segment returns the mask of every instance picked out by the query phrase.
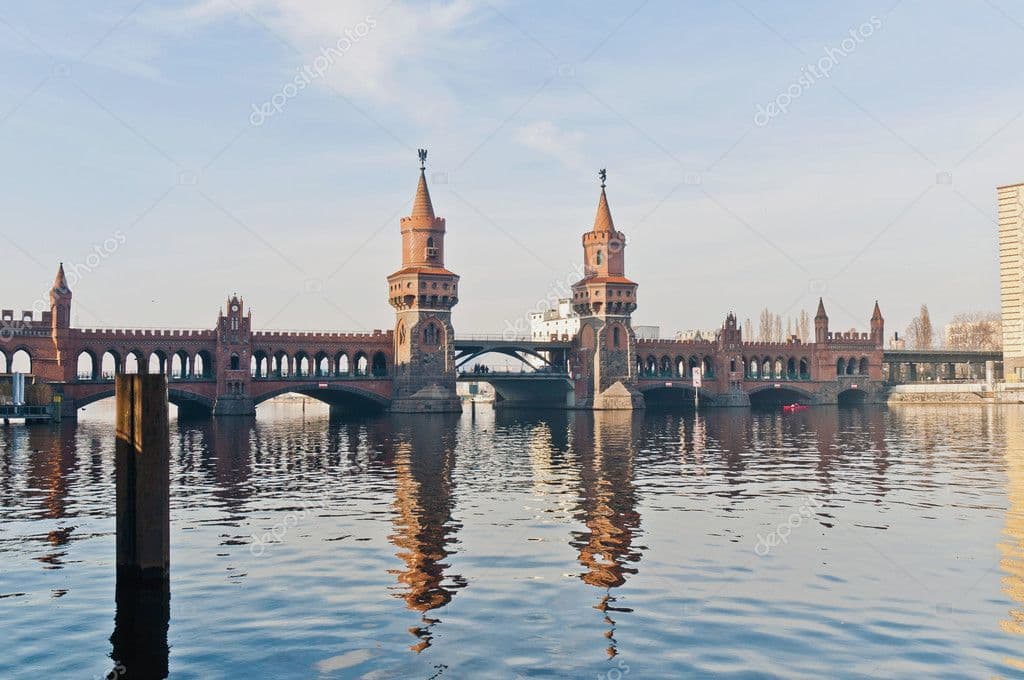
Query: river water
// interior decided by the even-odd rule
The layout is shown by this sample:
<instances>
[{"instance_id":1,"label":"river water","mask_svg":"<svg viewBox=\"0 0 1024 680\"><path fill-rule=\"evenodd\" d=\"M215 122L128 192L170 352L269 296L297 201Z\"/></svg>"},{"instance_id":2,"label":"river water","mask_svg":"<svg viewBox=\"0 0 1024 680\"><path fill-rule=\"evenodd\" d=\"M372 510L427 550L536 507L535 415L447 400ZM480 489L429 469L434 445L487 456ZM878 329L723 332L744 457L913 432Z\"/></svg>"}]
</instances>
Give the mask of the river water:
<instances>
[{"instance_id":1,"label":"river water","mask_svg":"<svg viewBox=\"0 0 1024 680\"><path fill-rule=\"evenodd\" d=\"M1018 407L816 408L798 415L741 410L644 414L502 411L480 406L457 417L381 416L331 422L318 404L268 403L256 420L172 421L172 572L169 592L117 593L114 575L113 408L97 403L75 424L0 429L0 678L182 678L592 678L609 680L695 677L908 678L1024 676L1024 414Z\"/></svg>"}]
</instances>

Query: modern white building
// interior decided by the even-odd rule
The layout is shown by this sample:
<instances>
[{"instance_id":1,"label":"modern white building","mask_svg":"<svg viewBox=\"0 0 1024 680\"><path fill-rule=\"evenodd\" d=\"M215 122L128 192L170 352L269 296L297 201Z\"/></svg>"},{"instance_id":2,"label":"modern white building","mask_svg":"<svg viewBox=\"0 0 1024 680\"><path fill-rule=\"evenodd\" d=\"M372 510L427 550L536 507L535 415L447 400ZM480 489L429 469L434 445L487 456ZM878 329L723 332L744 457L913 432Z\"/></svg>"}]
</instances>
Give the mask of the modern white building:
<instances>
[{"instance_id":1,"label":"modern white building","mask_svg":"<svg viewBox=\"0 0 1024 680\"><path fill-rule=\"evenodd\" d=\"M714 341L717 337L718 330L700 329L690 329L688 330L680 330L675 333L675 341Z\"/></svg>"},{"instance_id":2,"label":"modern white building","mask_svg":"<svg viewBox=\"0 0 1024 680\"><path fill-rule=\"evenodd\" d=\"M651 325L635 325L632 327L638 340L656 340L660 339L660 327Z\"/></svg>"},{"instance_id":3,"label":"modern white building","mask_svg":"<svg viewBox=\"0 0 1024 680\"><path fill-rule=\"evenodd\" d=\"M1024 238L1024 183L998 187L998 208L1002 343L1004 363L1004 374L1007 381L1014 382L1024 381Z\"/></svg>"},{"instance_id":4,"label":"modern white building","mask_svg":"<svg viewBox=\"0 0 1024 680\"><path fill-rule=\"evenodd\" d=\"M566 337L571 338L575 336L580 328L580 318L572 309L571 299L565 298L559 300L556 308L530 314L531 340L550 340L553 336L559 339Z\"/></svg>"}]
</instances>

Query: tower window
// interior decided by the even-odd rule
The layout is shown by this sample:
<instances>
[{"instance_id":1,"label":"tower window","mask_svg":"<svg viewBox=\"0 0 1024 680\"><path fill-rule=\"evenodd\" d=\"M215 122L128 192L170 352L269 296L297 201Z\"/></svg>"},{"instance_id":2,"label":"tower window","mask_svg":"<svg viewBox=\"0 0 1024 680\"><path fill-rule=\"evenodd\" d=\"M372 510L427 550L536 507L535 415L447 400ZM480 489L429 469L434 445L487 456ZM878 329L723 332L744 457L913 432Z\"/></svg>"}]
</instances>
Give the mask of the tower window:
<instances>
[{"instance_id":1,"label":"tower window","mask_svg":"<svg viewBox=\"0 0 1024 680\"><path fill-rule=\"evenodd\" d=\"M231 370L239 370L240 362L239 356L237 354L233 354L230 359L230 366Z\"/></svg>"},{"instance_id":2,"label":"tower window","mask_svg":"<svg viewBox=\"0 0 1024 680\"><path fill-rule=\"evenodd\" d=\"M602 250L598 250L596 254L596 264L600 267L603 263L603 252Z\"/></svg>"},{"instance_id":3,"label":"tower window","mask_svg":"<svg viewBox=\"0 0 1024 680\"><path fill-rule=\"evenodd\" d=\"M433 237L428 237L427 242L426 253L428 258L436 258L438 255L438 250L435 246Z\"/></svg>"},{"instance_id":4,"label":"tower window","mask_svg":"<svg viewBox=\"0 0 1024 680\"><path fill-rule=\"evenodd\" d=\"M438 345L440 341L438 327L432 323L426 326L423 333L424 344L430 346L434 346Z\"/></svg>"},{"instance_id":5,"label":"tower window","mask_svg":"<svg viewBox=\"0 0 1024 680\"><path fill-rule=\"evenodd\" d=\"M620 326L613 326L613 345L615 348L619 348L621 344L620 331Z\"/></svg>"}]
</instances>

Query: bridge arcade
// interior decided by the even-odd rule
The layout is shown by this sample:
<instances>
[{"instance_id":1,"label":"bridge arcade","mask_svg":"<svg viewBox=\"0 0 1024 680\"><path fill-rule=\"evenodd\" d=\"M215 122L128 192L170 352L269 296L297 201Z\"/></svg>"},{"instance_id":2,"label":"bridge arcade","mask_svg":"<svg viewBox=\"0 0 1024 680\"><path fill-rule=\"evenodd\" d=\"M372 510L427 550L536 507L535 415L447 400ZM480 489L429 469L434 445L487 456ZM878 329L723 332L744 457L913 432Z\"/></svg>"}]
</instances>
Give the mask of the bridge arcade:
<instances>
[{"instance_id":1,"label":"bridge arcade","mask_svg":"<svg viewBox=\"0 0 1024 680\"><path fill-rule=\"evenodd\" d=\"M388 300L395 311L395 329L368 333L255 331L242 297L230 296L211 330L84 329L71 327L72 293L61 265L50 292L50 309L41 313L0 311L0 374L13 369L30 372L60 395L63 417L73 418L77 409L113 394L113 377L123 373L163 373L169 377L169 397L184 413L252 416L258 403L288 392L302 393L342 408L373 408L404 412L459 412L462 404L455 393L458 366L486 352L501 352L518 358L545 357L547 366L531 375L488 374L458 378L490 381L510 403L602 410L643 409L647 398L691 399L695 369L701 368L706 404L742 406L771 397L829 404L851 396L868 401L882 398L884 321L876 302L868 333L831 333L823 301L819 301L814 342L755 343L745 341L731 312L714 340L638 340L630 322L637 305L637 284L625 274L626 235L615 226L608 201L604 170L593 226L582 235L584 277L572 286L572 306L581 319L577 337L546 340L457 338L451 312L459 300L460 277L445 267L446 220L435 215L425 175L426 152L421 150L419 174L411 214L400 221L402 266L388 277Z\"/></svg>"}]
</instances>

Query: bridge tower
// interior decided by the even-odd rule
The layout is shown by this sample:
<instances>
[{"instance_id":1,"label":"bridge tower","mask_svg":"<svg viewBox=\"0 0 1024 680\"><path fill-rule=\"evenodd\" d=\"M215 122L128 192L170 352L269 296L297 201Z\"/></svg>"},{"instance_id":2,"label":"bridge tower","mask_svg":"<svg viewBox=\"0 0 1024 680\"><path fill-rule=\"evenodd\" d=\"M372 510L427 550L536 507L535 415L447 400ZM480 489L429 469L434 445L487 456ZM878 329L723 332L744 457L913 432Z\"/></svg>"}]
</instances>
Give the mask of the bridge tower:
<instances>
[{"instance_id":1,"label":"bridge tower","mask_svg":"<svg viewBox=\"0 0 1024 680\"><path fill-rule=\"evenodd\" d=\"M636 308L637 284L626 277L624 271L625 235L615 228L606 196L606 172L602 169L599 174L601 181L601 191L593 228L583 234L582 242L584 253L584 278L572 285L573 307L580 317L580 328L576 340L576 354L573 373L576 378L576 394L577 406L603 410L626 410L645 407L643 397L637 388L636 337L631 325L631 314Z\"/></svg>"},{"instance_id":2,"label":"bridge tower","mask_svg":"<svg viewBox=\"0 0 1024 680\"><path fill-rule=\"evenodd\" d=\"M227 299L225 309L219 313L216 329L216 352L214 358L217 389L213 412L214 415L235 415L248 416L255 415L255 404L251 394L251 312L246 313L244 309L244 301L235 294Z\"/></svg>"},{"instance_id":3,"label":"bridge tower","mask_svg":"<svg viewBox=\"0 0 1024 680\"><path fill-rule=\"evenodd\" d=\"M70 335L72 300L73 296L62 263L60 263L49 295L50 301L50 323L51 337L54 347L53 361L42 357L38 360L41 367L50 360L51 364L43 370L50 376L65 381L74 380L77 370L77 360L70 348Z\"/></svg>"},{"instance_id":4,"label":"bridge tower","mask_svg":"<svg viewBox=\"0 0 1024 680\"><path fill-rule=\"evenodd\" d=\"M880 311L878 301L876 300L870 323L870 329L871 338L874 342L876 347L884 349L884 320Z\"/></svg>"},{"instance_id":5,"label":"bridge tower","mask_svg":"<svg viewBox=\"0 0 1024 680\"><path fill-rule=\"evenodd\" d=\"M393 394L391 410L395 412L461 412L461 401L455 393L456 373L454 353L454 332L451 320L451 309L458 301L458 276L444 267L445 218L435 216L425 176L426 150L420 149L420 174L411 215L400 220L402 243L402 267L388 277L389 301L396 311Z\"/></svg>"},{"instance_id":6,"label":"bridge tower","mask_svg":"<svg viewBox=\"0 0 1024 680\"><path fill-rule=\"evenodd\" d=\"M827 342L829 324L829 320L825 310L822 298L819 298L819 303L814 321L815 331L815 342L819 344L823 344Z\"/></svg>"}]
</instances>

